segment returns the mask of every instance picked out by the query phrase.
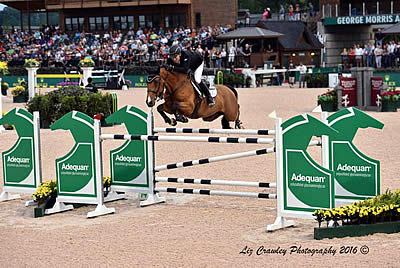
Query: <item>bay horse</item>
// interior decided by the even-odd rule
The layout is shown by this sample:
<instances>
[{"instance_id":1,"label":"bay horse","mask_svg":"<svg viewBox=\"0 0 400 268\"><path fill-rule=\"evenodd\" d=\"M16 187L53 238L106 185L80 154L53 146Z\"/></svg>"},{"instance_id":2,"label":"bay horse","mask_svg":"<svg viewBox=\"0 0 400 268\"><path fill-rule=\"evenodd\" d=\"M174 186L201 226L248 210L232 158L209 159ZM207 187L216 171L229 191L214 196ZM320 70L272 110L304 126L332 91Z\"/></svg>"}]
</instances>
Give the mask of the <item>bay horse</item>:
<instances>
[{"instance_id":1,"label":"bay horse","mask_svg":"<svg viewBox=\"0 0 400 268\"><path fill-rule=\"evenodd\" d=\"M147 96L146 103L149 107L153 107L158 100L164 99L164 103L157 106L157 110L163 118L165 122L173 126L177 125L177 121L187 123L189 118L194 119L202 118L205 121L212 121L223 115L221 122L223 128L230 128L229 122L234 122L236 128L242 128L239 118L240 113L239 108L237 91L233 88L222 85L216 85L217 91L218 92L215 98L215 105L211 107L208 105L205 98L201 98L195 91L191 83L191 78L186 74L175 72L169 72L163 66L160 70L160 75L152 75L147 78ZM167 116L165 112L175 115L175 119Z\"/></svg>"}]
</instances>

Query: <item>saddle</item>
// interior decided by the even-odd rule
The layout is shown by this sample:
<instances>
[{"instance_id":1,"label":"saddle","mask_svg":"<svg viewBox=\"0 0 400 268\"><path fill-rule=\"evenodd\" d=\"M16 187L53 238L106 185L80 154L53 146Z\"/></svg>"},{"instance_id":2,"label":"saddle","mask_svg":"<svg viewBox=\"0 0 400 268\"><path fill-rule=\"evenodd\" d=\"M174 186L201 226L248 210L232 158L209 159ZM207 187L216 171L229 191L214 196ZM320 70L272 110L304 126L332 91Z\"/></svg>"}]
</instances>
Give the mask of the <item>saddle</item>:
<instances>
[{"instance_id":1,"label":"saddle","mask_svg":"<svg viewBox=\"0 0 400 268\"><path fill-rule=\"evenodd\" d=\"M195 82L194 75L191 73L189 76L190 81L194 90L200 98L204 98L205 97L202 92L201 93L200 87L196 81ZM217 94L217 90L213 85L213 87L209 87L208 86L210 94L214 99ZM202 80L205 84L206 82L206 78L205 80L203 76L202 79Z\"/></svg>"}]
</instances>

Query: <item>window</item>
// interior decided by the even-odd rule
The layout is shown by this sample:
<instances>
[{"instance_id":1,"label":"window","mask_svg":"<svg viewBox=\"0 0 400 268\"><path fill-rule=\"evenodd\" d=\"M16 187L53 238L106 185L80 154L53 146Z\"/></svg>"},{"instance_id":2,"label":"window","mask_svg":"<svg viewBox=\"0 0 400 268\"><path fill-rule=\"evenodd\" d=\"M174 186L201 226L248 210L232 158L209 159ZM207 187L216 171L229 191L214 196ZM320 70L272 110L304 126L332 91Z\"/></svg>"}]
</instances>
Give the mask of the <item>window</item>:
<instances>
[{"instance_id":1,"label":"window","mask_svg":"<svg viewBox=\"0 0 400 268\"><path fill-rule=\"evenodd\" d=\"M66 17L65 20L65 27L66 31L82 31L84 28L84 18L82 17Z\"/></svg>"},{"instance_id":2,"label":"window","mask_svg":"<svg viewBox=\"0 0 400 268\"><path fill-rule=\"evenodd\" d=\"M90 31L104 31L109 30L109 17L89 17L89 27Z\"/></svg>"},{"instance_id":3,"label":"window","mask_svg":"<svg viewBox=\"0 0 400 268\"><path fill-rule=\"evenodd\" d=\"M134 26L134 16L114 16L114 29L117 30L127 30L132 28L133 30Z\"/></svg>"},{"instance_id":4,"label":"window","mask_svg":"<svg viewBox=\"0 0 400 268\"><path fill-rule=\"evenodd\" d=\"M139 17L139 26L143 28L147 28L158 27L160 26L160 19L159 15L142 15L140 16Z\"/></svg>"},{"instance_id":5,"label":"window","mask_svg":"<svg viewBox=\"0 0 400 268\"><path fill-rule=\"evenodd\" d=\"M182 14L167 14L165 17L165 27L168 28L183 26L186 26L186 16L183 12ZM197 14L199 14L198 12L196 15L196 26L197 24Z\"/></svg>"},{"instance_id":6,"label":"window","mask_svg":"<svg viewBox=\"0 0 400 268\"><path fill-rule=\"evenodd\" d=\"M196 13L195 16L196 26L197 28L201 28L202 27L201 22L201 13Z\"/></svg>"}]
</instances>

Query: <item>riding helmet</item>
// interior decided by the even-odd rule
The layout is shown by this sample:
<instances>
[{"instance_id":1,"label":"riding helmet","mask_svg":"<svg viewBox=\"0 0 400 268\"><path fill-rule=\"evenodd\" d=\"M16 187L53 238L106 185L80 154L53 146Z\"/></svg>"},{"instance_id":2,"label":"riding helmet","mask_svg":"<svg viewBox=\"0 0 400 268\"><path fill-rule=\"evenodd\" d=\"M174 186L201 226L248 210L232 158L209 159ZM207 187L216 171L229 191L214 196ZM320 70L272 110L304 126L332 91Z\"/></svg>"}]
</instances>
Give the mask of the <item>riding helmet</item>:
<instances>
[{"instance_id":1,"label":"riding helmet","mask_svg":"<svg viewBox=\"0 0 400 268\"><path fill-rule=\"evenodd\" d=\"M180 55L181 54L181 50L182 50L180 46L176 45L173 45L169 50L169 55L173 57L174 56Z\"/></svg>"}]
</instances>

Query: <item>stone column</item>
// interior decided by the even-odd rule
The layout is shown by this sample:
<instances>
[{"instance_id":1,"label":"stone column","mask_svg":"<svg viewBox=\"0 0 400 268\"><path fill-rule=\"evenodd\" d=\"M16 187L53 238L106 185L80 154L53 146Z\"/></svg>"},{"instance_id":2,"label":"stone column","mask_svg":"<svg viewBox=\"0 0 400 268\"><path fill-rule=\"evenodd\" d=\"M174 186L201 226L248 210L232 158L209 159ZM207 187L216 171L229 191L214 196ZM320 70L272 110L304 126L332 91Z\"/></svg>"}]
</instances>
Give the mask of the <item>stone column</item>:
<instances>
[{"instance_id":1,"label":"stone column","mask_svg":"<svg viewBox=\"0 0 400 268\"><path fill-rule=\"evenodd\" d=\"M87 86L88 82L88 78L91 77L92 77L92 72L94 68L95 67L81 67L83 71L83 76L82 81L83 79L83 85L86 86Z\"/></svg>"},{"instance_id":2,"label":"stone column","mask_svg":"<svg viewBox=\"0 0 400 268\"><path fill-rule=\"evenodd\" d=\"M353 67L349 70L351 70L352 77L353 77L357 79L357 107L360 108L363 106L363 68L361 67Z\"/></svg>"},{"instance_id":3,"label":"stone column","mask_svg":"<svg viewBox=\"0 0 400 268\"><path fill-rule=\"evenodd\" d=\"M28 75L28 82L29 100L30 100L35 96L35 92L37 83L36 78L36 73L39 68L40 67L27 67Z\"/></svg>"},{"instance_id":4,"label":"stone column","mask_svg":"<svg viewBox=\"0 0 400 268\"><path fill-rule=\"evenodd\" d=\"M363 105L366 109L369 106L371 106L371 77L373 77L373 73L375 69L371 67L364 67L363 78L363 87L364 85L363 92Z\"/></svg>"}]
</instances>

